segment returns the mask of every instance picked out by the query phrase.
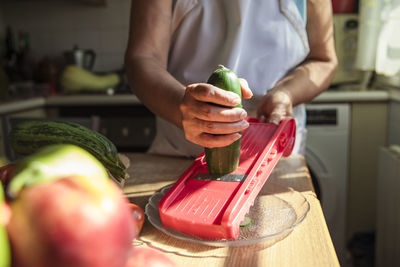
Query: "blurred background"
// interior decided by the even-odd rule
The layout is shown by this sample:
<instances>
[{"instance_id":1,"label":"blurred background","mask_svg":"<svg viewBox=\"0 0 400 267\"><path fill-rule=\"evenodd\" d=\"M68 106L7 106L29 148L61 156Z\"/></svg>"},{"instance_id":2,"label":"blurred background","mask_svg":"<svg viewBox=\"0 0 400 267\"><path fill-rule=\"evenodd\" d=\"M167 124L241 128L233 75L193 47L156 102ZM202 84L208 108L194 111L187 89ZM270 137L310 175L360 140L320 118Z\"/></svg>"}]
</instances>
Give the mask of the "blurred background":
<instances>
[{"instance_id":1,"label":"blurred background","mask_svg":"<svg viewBox=\"0 0 400 267\"><path fill-rule=\"evenodd\" d=\"M400 200L397 192L400 188L400 41L400 0L332 0L334 23L335 46L339 62L339 67L331 87L307 105L307 126L308 134L306 158L317 194L320 200L336 251L343 266L400 266L400 211L396 205ZM13 156L8 147L7 134L14 123L20 120L50 118L77 122L102 133L112 140L120 151L145 152L154 137L155 131L154 115L132 94L126 81L124 66L124 54L128 40L130 5L130 0L1 0L0 5L0 112L1 119L0 158L3 163L12 160ZM78 69L67 69L72 64Z\"/></svg>"}]
</instances>

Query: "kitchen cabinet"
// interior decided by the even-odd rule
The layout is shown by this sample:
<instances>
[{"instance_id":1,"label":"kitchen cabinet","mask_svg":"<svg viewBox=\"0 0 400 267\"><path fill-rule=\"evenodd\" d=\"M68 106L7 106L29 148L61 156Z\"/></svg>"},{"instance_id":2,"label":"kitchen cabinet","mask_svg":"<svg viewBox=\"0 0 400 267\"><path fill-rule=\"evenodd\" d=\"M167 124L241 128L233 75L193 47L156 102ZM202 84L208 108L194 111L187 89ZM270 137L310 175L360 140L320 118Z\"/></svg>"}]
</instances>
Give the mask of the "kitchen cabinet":
<instances>
[{"instance_id":1,"label":"kitchen cabinet","mask_svg":"<svg viewBox=\"0 0 400 267\"><path fill-rule=\"evenodd\" d=\"M391 101L389 105L389 132L388 134L389 144L393 144L400 145L400 100L396 101Z\"/></svg>"},{"instance_id":2,"label":"kitchen cabinet","mask_svg":"<svg viewBox=\"0 0 400 267\"><path fill-rule=\"evenodd\" d=\"M352 103L350 152L350 164L349 175L348 198L347 227L347 236L350 240L356 232L362 232L376 230L376 211L378 164L379 147L387 145L388 119L388 101L367 102L356 102Z\"/></svg>"},{"instance_id":3,"label":"kitchen cabinet","mask_svg":"<svg viewBox=\"0 0 400 267\"><path fill-rule=\"evenodd\" d=\"M110 96L106 95L84 95L54 96L46 98L39 98L16 101L9 103L2 103L0 106L0 117L10 117L16 114L20 117L31 114L32 116L32 110L41 109L41 118L46 118L79 123L108 137L117 147L119 151L141 152L146 151L154 139L155 133L155 116L145 107L140 102L137 97L131 94Z\"/></svg>"},{"instance_id":4,"label":"kitchen cabinet","mask_svg":"<svg viewBox=\"0 0 400 267\"><path fill-rule=\"evenodd\" d=\"M388 133L393 132L389 137L394 135L396 131L388 122L389 110L389 105L390 101L396 99L400 101L400 94L396 95L392 92L388 90L370 90L366 91L328 91L322 94L313 100L314 103L348 103L351 105L350 126L350 139L349 164L348 173L346 225L346 238L348 241L352 239L355 233L364 232L370 232L376 230L376 222L377 206L376 202L377 196L378 159L379 147L387 145L388 141ZM392 113L399 111L392 108Z\"/></svg>"},{"instance_id":5,"label":"kitchen cabinet","mask_svg":"<svg viewBox=\"0 0 400 267\"><path fill-rule=\"evenodd\" d=\"M377 195L376 239L376 261L375 266L400 266L400 254L398 253L400 249L400 226L399 222L400 214L398 207L400 200L399 190L400 186L400 100L400 90L396 90L392 92L392 97L389 103L388 130L388 146L379 148L379 159Z\"/></svg>"},{"instance_id":6,"label":"kitchen cabinet","mask_svg":"<svg viewBox=\"0 0 400 267\"><path fill-rule=\"evenodd\" d=\"M110 139L116 146L119 151L140 152L146 151L154 139L155 133L155 117L138 99L135 95L129 94L124 95L115 95L111 96L105 95L81 95L59 96L49 97L46 102L46 108L49 116L63 119L90 118L92 122L91 128L101 133Z\"/></svg>"},{"instance_id":7,"label":"kitchen cabinet","mask_svg":"<svg viewBox=\"0 0 400 267\"><path fill-rule=\"evenodd\" d=\"M88 105L66 106L57 106L53 112L52 117L56 117L60 119L70 120L79 119L91 119L91 124L90 128L101 133L112 141L120 152L126 151L133 152L143 152L147 150L155 137L155 117L147 108L142 105L122 104L117 105L100 105L94 106Z\"/></svg>"},{"instance_id":8,"label":"kitchen cabinet","mask_svg":"<svg viewBox=\"0 0 400 267\"><path fill-rule=\"evenodd\" d=\"M0 163L6 159L10 160L10 154L8 144L7 135L10 129L10 120L14 118L34 119L41 118L45 118L47 115L44 108L42 107L35 107L37 108L30 109L27 111L16 111L8 114L4 114L0 116Z\"/></svg>"}]
</instances>

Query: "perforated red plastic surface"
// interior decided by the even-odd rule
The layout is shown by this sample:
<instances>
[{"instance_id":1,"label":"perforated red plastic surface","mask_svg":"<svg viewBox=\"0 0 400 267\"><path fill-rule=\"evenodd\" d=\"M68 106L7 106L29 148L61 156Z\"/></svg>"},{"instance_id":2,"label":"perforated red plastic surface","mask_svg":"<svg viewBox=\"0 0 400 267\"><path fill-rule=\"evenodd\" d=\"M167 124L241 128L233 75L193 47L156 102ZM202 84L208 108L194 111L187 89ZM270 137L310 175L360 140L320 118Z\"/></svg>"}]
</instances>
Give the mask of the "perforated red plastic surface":
<instances>
[{"instance_id":1,"label":"perforated red plastic surface","mask_svg":"<svg viewBox=\"0 0 400 267\"><path fill-rule=\"evenodd\" d=\"M281 156L290 156L294 145L296 128L294 119L283 119L279 125L264 123L260 123L255 119L249 119L250 125L243 133L239 166L235 171L222 177L216 177L209 174L204 156L204 153L194 160L193 164L186 170L159 203L159 211L161 220L164 225L188 234L192 234L205 239L237 239L239 235L239 225L253 204L255 199Z\"/></svg>"}]
</instances>

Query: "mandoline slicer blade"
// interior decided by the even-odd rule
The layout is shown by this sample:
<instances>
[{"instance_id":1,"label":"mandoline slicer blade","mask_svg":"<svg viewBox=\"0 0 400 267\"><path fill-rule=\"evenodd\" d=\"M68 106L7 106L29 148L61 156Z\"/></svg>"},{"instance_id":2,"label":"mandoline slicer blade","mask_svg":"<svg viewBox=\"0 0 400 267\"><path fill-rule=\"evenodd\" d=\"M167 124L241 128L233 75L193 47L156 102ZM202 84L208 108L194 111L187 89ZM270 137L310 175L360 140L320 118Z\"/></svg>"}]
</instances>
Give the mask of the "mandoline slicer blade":
<instances>
[{"instance_id":1,"label":"mandoline slicer blade","mask_svg":"<svg viewBox=\"0 0 400 267\"><path fill-rule=\"evenodd\" d=\"M194 160L193 164L186 170L159 203L159 211L162 224L185 233L190 234L206 239L238 239L239 233L239 226L244 217L248 212L259 192L268 178L281 156L289 156L294 146L296 126L293 118L282 120L279 125L267 123L260 123L255 119L249 119L250 126L243 133L239 166L234 172L219 177L209 174L205 160L204 153Z\"/></svg>"}]
</instances>

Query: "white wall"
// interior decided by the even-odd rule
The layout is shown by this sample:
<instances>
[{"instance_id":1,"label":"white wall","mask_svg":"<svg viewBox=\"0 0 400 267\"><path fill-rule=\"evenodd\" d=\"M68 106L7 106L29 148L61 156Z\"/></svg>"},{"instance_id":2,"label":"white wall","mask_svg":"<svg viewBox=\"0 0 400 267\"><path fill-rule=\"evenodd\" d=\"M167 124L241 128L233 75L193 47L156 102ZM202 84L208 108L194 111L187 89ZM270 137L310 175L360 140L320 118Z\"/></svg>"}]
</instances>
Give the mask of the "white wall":
<instances>
[{"instance_id":1,"label":"white wall","mask_svg":"<svg viewBox=\"0 0 400 267\"><path fill-rule=\"evenodd\" d=\"M15 32L22 31L26 31L30 33L31 39L31 46L35 59L39 60L45 56L56 57L61 57L64 51L72 49L75 44L84 49L94 49L97 55L94 71L111 71L123 67L123 59L128 37L130 6L131 0L108 0L107 7L102 7L88 6L77 1L67 0L58 0L46 1L42 0L28 1L24 1L6 0L3 4L3 14L5 23L11 26Z\"/></svg>"}]
</instances>

